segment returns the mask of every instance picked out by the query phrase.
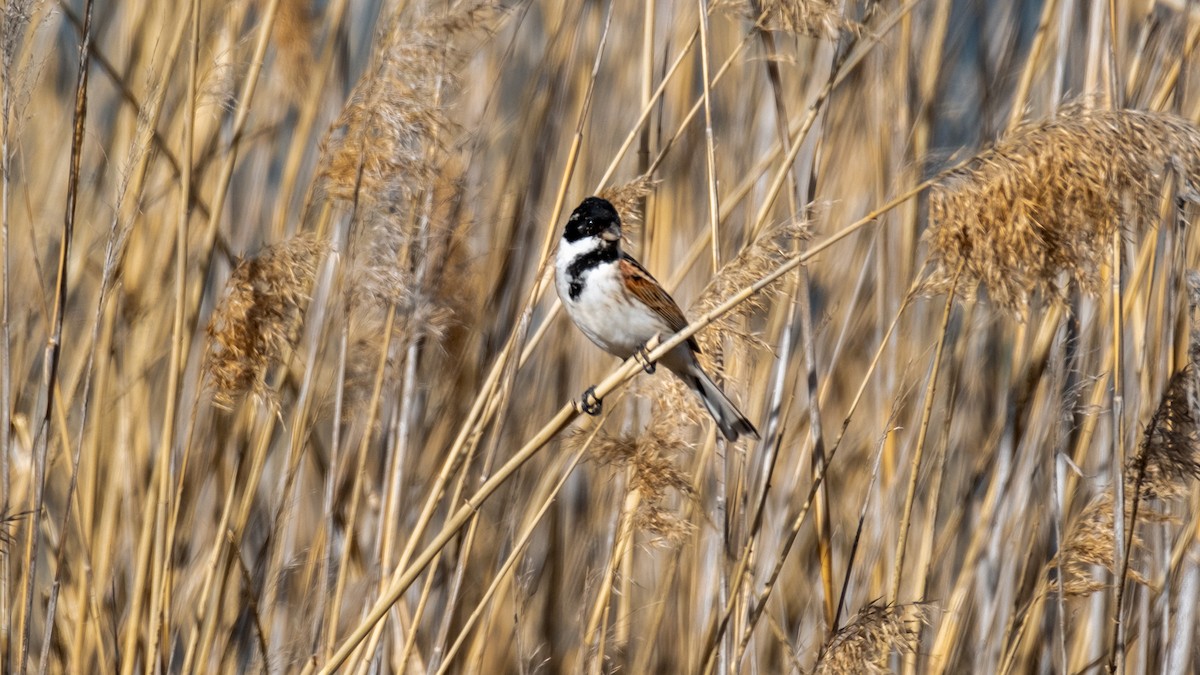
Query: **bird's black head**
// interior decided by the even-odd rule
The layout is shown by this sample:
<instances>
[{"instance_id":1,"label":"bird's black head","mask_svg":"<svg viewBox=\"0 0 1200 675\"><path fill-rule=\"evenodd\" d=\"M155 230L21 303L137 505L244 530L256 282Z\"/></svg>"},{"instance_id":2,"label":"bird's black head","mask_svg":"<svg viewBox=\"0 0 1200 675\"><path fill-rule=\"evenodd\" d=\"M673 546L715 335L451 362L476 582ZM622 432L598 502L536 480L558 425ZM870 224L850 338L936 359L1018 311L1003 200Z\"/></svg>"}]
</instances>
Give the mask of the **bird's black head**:
<instances>
[{"instance_id":1,"label":"bird's black head","mask_svg":"<svg viewBox=\"0 0 1200 675\"><path fill-rule=\"evenodd\" d=\"M619 240L621 223L619 215L611 203L605 199L593 196L586 199L574 210L567 223L564 230L564 238L569 242L574 242L587 237L602 236L607 241L614 242Z\"/></svg>"}]
</instances>

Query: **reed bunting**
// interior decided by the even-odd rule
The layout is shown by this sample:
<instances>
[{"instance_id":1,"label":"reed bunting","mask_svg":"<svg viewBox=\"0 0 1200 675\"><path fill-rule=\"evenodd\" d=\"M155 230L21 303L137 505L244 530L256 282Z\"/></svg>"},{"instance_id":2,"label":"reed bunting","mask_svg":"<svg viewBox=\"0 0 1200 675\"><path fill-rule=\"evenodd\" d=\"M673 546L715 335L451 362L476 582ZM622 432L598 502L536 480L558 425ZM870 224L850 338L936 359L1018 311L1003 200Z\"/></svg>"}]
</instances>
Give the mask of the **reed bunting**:
<instances>
[{"instance_id":1,"label":"reed bunting","mask_svg":"<svg viewBox=\"0 0 1200 675\"><path fill-rule=\"evenodd\" d=\"M597 346L622 359L638 354L644 356L644 345L656 335L665 338L685 328L688 322L677 304L656 280L633 258L620 250L621 224L618 213L610 202L598 197L588 197L576 208L566 224L556 257L556 289L573 322ZM662 356L661 361L697 393L726 439L733 443L743 434L758 438L758 432L701 367L697 359L699 346L693 337ZM600 403L591 387L583 396L583 409L590 414L599 413ZM646 372L653 372L653 364L646 363Z\"/></svg>"}]
</instances>

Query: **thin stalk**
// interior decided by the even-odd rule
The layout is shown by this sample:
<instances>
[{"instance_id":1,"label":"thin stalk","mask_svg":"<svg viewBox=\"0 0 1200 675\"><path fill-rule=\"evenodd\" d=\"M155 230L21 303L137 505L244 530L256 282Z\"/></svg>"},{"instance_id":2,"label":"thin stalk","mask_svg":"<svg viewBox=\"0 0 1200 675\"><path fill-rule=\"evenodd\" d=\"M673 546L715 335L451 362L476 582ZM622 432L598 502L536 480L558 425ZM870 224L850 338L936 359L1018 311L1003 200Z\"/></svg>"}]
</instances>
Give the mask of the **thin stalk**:
<instances>
[{"instance_id":1,"label":"thin stalk","mask_svg":"<svg viewBox=\"0 0 1200 675\"><path fill-rule=\"evenodd\" d=\"M920 467L936 392L936 383L944 350L948 326L953 307L957 283L961 270L961 264L956 271L944 306L938 340L925 393L925 397L921 420L911 464L910 476L896 545L889 597L889 604L894 605L898 602L908 534L911 524L911 519L917 485L920 475Z\"/></svg>"},{"instance_id":2,"label":"thin stalk","mask_svg":"<svg viewBox=\"0 0 1200 675\"><path fill-rule=\"evenodd\" d=\"M1112 451L1110 462L1113 490L1114 559L1113 569L1119 571L1128 565L1125 532L1125 460L1124 445L1125 433L1123 417L1124 396L1123 391L1123 373L1124 361L1122 337L1121 251L1122 239L1122 227L1114 230L1111 243L1112 343L1113 358L1111 414L1112 434ZM1126 584L1124 578L1116 578L1114 582L1114 620L1111 637L1113 646L1109 658L1109 670L1122 675L1125 669L1124 659L1125 645L1123 614L1123 604Z\"/></svg>"},{"instance_id":3,"label":"thin stalk","mask_svg":"<svg viewBox=\"0 0 1200 675\"><path fill-rule=\"evenodd\" d=\"M743 636L739 651L744 652L774 590L787 558L811 507L825 475L821 473L813 478L807 498L793 519L779 552L754 605L749 614L748 629ZM902 316L916 293L918 281L914 280L875 353L843 418L839 434L828 454L824 468L830 466L844 438L852 418L860 403ZM847 564L852 565L853 557L852 551ZM840 608L834 615L840 615Z\"/></svg>"},{"instance_id":4,"label":"thin stalk","mask_svg":"<svg viewBox=\"0 0 1200 675\"><path fill-rule=\"evenodd\" d=\"M470 555L481 520L476 517L470 524L458 553L453 578L445 602L446 607L453 607L460 595ZM452 612L445 612L439 627L434 648L427 671L431 671L438 667L441 652L449 638L449 634L454 616ZM484 459L479 477L479 481L486 481L492 471L496 456L500 448L500 437L497 433L492 438ZM498 407L505 408L509 407L514 379L510 374L506 379L507 384L500 393ZM458 503L461 499L468 472L463 471L450 504ZM514 363L513 368L519 368L520 363ZM434 582L432 575L428 581Z\"/></svg>"},{"instance_id":5,"label":"thin stalk","mask_svg":"<svg viewBox=\"0 0 1200 675\"><path fill-rule=\"evenodd\" d=\"M719 210L719 199L717 189L715 146L710 89L709 44L708 15L705 0L697 0L699 12L700 40L701 44L700 55L702 78L702 96L705 118L705 137L709 223L711 235L713 271L720 269L719 232L718 214Z\"/></svg>"},{"instance_id":6,"label":"thin stalk","mask_svg":"<svg viewBox=\"0 0 1200 675\"><path fill-rule=\"evenodd\" d=\"M395 540L393 534L399 530L398 513L401 485L401 469L409 453L409 446L416 413L416 390L417 364L421 354L421 337L418 332L409 336L405 351L405 369L399 404L399 426L396 443L389 446L387 483L384 516L379 519L379 559L383 569L387 569L394 554ZM402 252L398 265L412 265L411 260L415 260L414 276L421 293L427 293L430 289L431 226L430 222L433 205L433 190L426 190L422 200L414 252L407 249ZM412 617L412 627L405 642L401 658L401 669L405 668L416 639L417 627L423 613L429 592L423 592L421 601ZM436 108L442 104L442 88L445 76L445 58L443 53L433 89L432 105ZM439 146L439 136L436 130L428 141L427 160L433 162L432 155ZM364 653L373 654L382 634L382 626L372 636ZM455 502L462 487L461 479L455 493ZM368 660L364 658L359 670L367 666ZM381 569L381 591L385 574Z\"/></svg>"},{"instance_id":7,"label":"thin stalk","mask_svg":"<svg viewBox=\"0 0 1200 675\"><path fill-rule=\"evenodd\" d=\"M198 58L200 35L200 0L193 0L188 4L192 22L192 44L189 53L183 132L181 146L182 170L175 236L175 289L171 347L167 370L168 376L162 432L160 436L157 476L157 507L154 519L154 563L152 567L149 641L145 669L158 668L162 626L171 626L169 602L164 600L171 577L169 567L173 557L168 545L168 514L173 512L171 505L172 500L170 464L174 453L175 421L180 394L179 387L187 338L184 334L187 295L188 227L190 216L190 191L192 172L192 151L195 117Z\"/></svg>"},{"instance_id":8,"label":"thin stalk","mask_svg":"<svg viewBox=\"0 0 1200 675\"><path fill-rule=\"evenodd\" d=\"M257 487L261 481L268 451L273 437L277 415L266 414L259 416L263 422L251 449L250 465L247 473L239 484L244 486L237 509L222 514L222 525L217 531L224 534L229 529L227 536L219 536L212 548L200 598L208 598L212 604L206 613L198 613L197 622L203 633L200 649L196 654L196 663L207 664L215 639L217 629L223 618L220 610L226 590L225 583L227 573L232 562L230 555L230 544L240 545L257 493ZM201 665L201 672L207 672L207 665ZM239 491L230 489L231 498ZM232 501L227 504L226 510L232 505Z\"/></svg>"},{"instance_id":9,"label":"thin stalk","mask_svg":"<svg viewBox=\"0 0 1200 675\"><path fill-rule=\"evenodd\" d=\"M127 233L135 216L128 216L128 222L124 218L131 195L140 195L149 163L149 148L152 136L161 112L166 90L160 83L145 109L139 108L139 121L136 134L130 147L127 170L121 181L106 243L101 281L92 322L92 329L87 358L84 368L84 380L79 397L79 434L72 457L71 478L66 495L66 508L60 521L59 532L66 532L76 497L79 467L90 409L89 405L102 320L118 261L123 252ZM56 553L55 574L47 610L46 633L43 641L41 670L45 668L54 629L58 594L65 565L66 541L64 536L59 542ZM185 12L172 34L173 38L164 63L169 67L177 55L188 18ZM86 602L94 610L95 597L89 590L92 579L92 566L88 563L79 588L80 608ZM85 631L79 630L76 638L82 637ZM87 614L83 611L79 612L81 619ZM84 505L90 505L90 500L84 500Z\"/></svg>"},{"instance_id":10,"label":"thin stalk","mask_svg":"<svg viewBox=\"0 0 1200 675\"><path fill-rule=\"evenodd\" d=\"M1067 673L1069 664L1066 647L1066 636L1067 626L1064 581L1062 571L1056 573L1055 594L1057 617L1055 643L1055 655L1058 661L1059 672ZM1065 515L1063 511L1063 495L1065 483L1063 466L1066 457L1056 449L1053 460L1054 470L1053 476L1054 484L1054 528L1055 550L1063 551L1063 526L1065 522Z\"/></svg>"},{"instance_id":11,"label":"thin stalk","mask_svg":"<svg viewBox=\"0 0 1200 675\"><path fill-rule=\"evenodd\" d=\"M0 83L0 268L0 281L3 285L0 289L0 518L8 517L11 493L11 404L12 400L11 371L10 280L10 248L9 241L11 198L10 194L11 166L10 136L13 131L11 123L12 109L12 92L14 78L11 50L3 50ZM10 588L12 568L8 546L0 546L0 640L0 667L11 668L16 666L11 660L10 638L12 629ZM16 40L21 27L10 24L4 19L5 40ZM2 526L4 535L8 535L7 522Z\"/></svg>"},{"instance_id":12,"label":"thin stalk","mask_svg":"<svg viewBox=\"0 0 1200 675\"><path fill-rule=\"evenodd\" d=\"M309 430L307 426L311 411L316 370L314 361L310 359L305 363L291 417L291 423L286 427L291 436L284 468L280 474L276 492L279 496L279 506L273 518L271 544L264 561L269 577L282 576L285 562L292 559L295 520L292 516L298 496L295 489L300 466L307 444ZM312 295L308 305L310 309L305 318L308 326L305 348L302 353L316 354L326 324L324 314L334 283L334 258L327 258L320 265L308 292ZM268 652L264 652L264 659L269 661L281 638L286 632L286 624L277 630L276 607L277 594L281 589L281 583L267 583L259 603L262 607L270 639Z\"/></svg>"},{"instance_id":13,"label":"thin stalk","mask_svg":"<svg viewBox=\"0 0 1200 675\"><path fill-rule=\"evenodd\" d=\"M1045 71L1040 66L1041 55L1049 38L1049 29L1055 13L1059 0L1046 0L1043 5L1039 20L1017 88L1013 96L1013 101L1007 126L1007 130L1010 134L1021 122L1026 112L1025 103L1028 99L1033 79L1036 74Z\"/></svg>"},{"instance_id":14,"label":"thin stalk","mask_svg":"<svg viewBox=\"0 0 1200 675\"><path fill-rule=\"evenodd\" d=\"M558 229L552 225L546 229L538 259L536 282L530 290L520 316L479 391L453 445L446 454L446 459L420 515L409 536L408 542L395 571L399 572L407 563L423 535L439 499L455 467L468 450L467 446L477 441L495 409L492 397L502 378L508 370L509 359L516 353L527 332L537 302L548 285L546 270ZM611 24L613 6L610 1L606 14L604 26L593 64L591 75L555 200L549 223L557 223L564 209L566 194L578 160L595 87Z\"/></svg>"},{"instance_id":15,"label":"thin stalk","mask_svg":"<svg viewBox=\"0 0 1200 675\"><path fill-rule=\"evenodd\" d=\"M337 615L332 612L331 592L336 589L338 575L332 571L334 552L332 541L336 526L336 515L334 511L334 500L337 478L341 462L342 424L345 401L345 383L348 342L348 326L343 315L337 350L336 380L334 386L334 420L330 434L330 458L323 490L324 538L325 553L321 557L320 585L321 591L318 595L318 607L315 613L321 619L313 632L312 654L321 654L322 644L331 644L336 634ZM322 641L322 634L332 637ZM327 651L323 658L329 658Z\"/></svg>"},{"instance_id":16,"label":"thin stalk","mask_svg":"<svg viewBox=\"0 0 1200 675\"><path fill-rule=\"evenodd\" d=\"M64 219L61 235L53 311L43 358L43 376L42 387L45 404L40 416L35 455L33 503L26 549L26 585L20 653L17 672L26 673L31 635L33 600L35 593L38 565L38 551L42 529L39 525L44 504L46 463L49 443L51 410L54 410L61 353L63 321L66 310L69 262L74 236L76 208L78 199L82 153L87 110L92 37L91 22L93 5L92 0L85 0L83 36L78 53L70 163Z\"/></svg>"},{"instance_id":17,"label":"thin stalk","mask_svg":"<svg viewBox=\"0 0 1200 675\"><path fill-rule=\"evenodd\" d=\"M934 656L927 670L934 675L945 672L948 666L947 657L957 643L965 622L959 619L967 607L967 597L973 584L977 582L977 574L961 574L947 600L943 605L946 612L934 642L928 653ZM978 525L962 558L961 568L965 570L976 568L981 556L998 520L999 506L1005 486L997 484L997 478L994 474L977 519ZM1081 407L1087 410L1100 410L1107 392L1112 355L1110 351L1102 357L1101 372ZM1070 460L1075 465L1081 464L1094 432L1096 416L1092 415L1085 418L1081 429L1076 437ZM1136 292L1146 274L1150 257L1146 248L1140 256L1135 272L1125 292L1130 295ZM1065 476L1067 486L1062 491L1065 499L1062 511L1071 513L1070 498L1074 492L1072 475L1069 471ZM1046 321L1058 321L1054 317L1058 310L1053 310ZM1081 646L1091 646L1091 641L1075 643ZM985 455L993 452L990 447L983 450ZM1129 312L1130 303L1126 302L1124 312Z\"/></svg>"},{"instance_id":18,"label":"thin stalk","mask_svg":"<svg viewBox=\"0 0 1200 675\"><path fill-rule=\"evenodd\" d=\"M321 107L321 95L326 89L326 84L336 59L335 50L339 43L338 37L344 25L348 0L335 0L327 4L324 23L327 27L326 37L319 56L313 63L319 64L309 83L305 98L306 104L300 107L298 121L292 133L294 139L309 139ZM308 143L294 141L290 146L283 167L277 204L274 210L275 216L272 226L272 235L275 240L283 239L290 201L295 197L296 185L305 154L311 148Z\"/></svg>"},{"instance_id":19,"label":"thin stalk","mask_svg":"<svg viewBox=\"0 0 1200 675\"><path fill-rule=\"evenodd\" d=\"M391 348L396 312L395 305L390 303L383 329L384 340L379 355L361 438L357 450L357 464L350 496L351 504L346 524L347 532L338 569L338 574L330 612L331 618L325 640L326 653L330 649L336 637L337 619L341 611L341 604L348 581L350 569L350 554L353 547L354 529L359 521L358 514L364 500L362 496L363 488L366 478L366 464L373 427L378 416L384 381L387 370L388 354Z\"/></svg>"},{"instance_id":20,"label":"thin stalk","mask_svg":"<svg viewBox=\"0 0 1200 675\"><path fill-rule=\"evenodd\" d=\"M212 200L208 223L205 228L202 241L195 254L201 261L201 269L211 269L210 260L213 253L219 225L240 149L258 81L260 76L278 8L282 0L269 0L262 12L261 22L247 74L238 98L238 103L232 124L230 143L218 176ZM194 325L199 318L199 303L189 297L188 307L196 309L187 323ZM196 282L192 295L199 296L203 291L203 278Z\"/></svg>"},{"instance_id":21,"label":"thin stalk","mask_svg":"<svg viewBox=\"0 0 1200 675\"><path fill-rule=\"evenodd\" d=\"M826 452L820 412L820 381L817 370L811 311L811 288L807 269L803 268L798 271L790 297L795 300L787 306L785 328L777 351L782 355L776 366L776 397L780 397L798 329L798 338L803 347L806 376L810 441L812 445L810 474L814 476L825 472ZM833 593L833 569L827 484L822 482L815 502L817 542L822 582L824 615L826 631L831 633L835 624ZM771 32L760 28L757 32L766 53L765 65L772 90L776 117L776 132L783 147L791 147L783 83L779 67L774 37ZM794 221L798 215L798 205L807 203L812 197L807 191L810 185L815 186L816 151L814 146L805 161L806 169L803 173L792 168L793 159L784 165L793 180L793 190L788 192L789 215ZM842 65L842 59L830 60L827 85L834 80ZM771 453L766 471L773 472L776 455ZM752 11L757 14L762 10L757 2L751 2ZM770 430L762 445L770 448ZM762 499L765 500L768 482L764 481ZM803 244L796 240L792 246L799 251ZM795 147L802 145L797 141Z\"/></svg>"},{"instance_id":22,"label":"thin stalk","mask_svg":"<svg viewBox=\"0 0 1200 675\"><path fill-rule=\"evenodd\" d=\"M106 56L100 47L94 45L92 51L92 61L118 90L123 101L139 114L147 108L130 87L126 79L119 70ZM182 167L167 138L155 128L152 132L151 141L154 145L156 156L166 160L173 179L179 179L182 174ZM77 33L82 37L83 22L67 0L58 0L57 6L64 16L75 28ZM207 218L211 212L209 206L202 198L196 185L192 183L191 190L192 207L203 217ZM173 64L179 48L174 46L167 52L172 55L164 62ZM180 19L186 26L186 15Z\"/></svg>"},{"instance_id":23,"label":"thin stalk","mask_svg":"<svg viewBox=\"0 0 1200 675\"><path fill-rule=\"evenodd\" d=\"M1109 103L1112 109L1119 110L1124 106L1124 92L1120 70L1117 58L1118 47L1117 42L1119 33L1116 0L1108 0L1108 39L1107 43L1108 71L1109 75L1108 82Z\"/></svg>"},{"instance_id":24,"label":"thin stalk","mask_svg":"<svg viewBox=\"0 0 1200 675\"><path fill-rule=\"evenodd\" d=\"M641 61L642 66L640 100L644 111L652 109L656 99L653 92L654 72L654 52L657 5L656 0L645 0L644 4L642 52ZM640 123L639 143L637 162L639 175L645 175L649 166L652 136L651 124ZM652 194L642 202L642 213L650 213L649 204ZM653 252L651 236L646 236L646 252ZM664 75L663 82L668 80Z\"/></svg>"},{"instance_id":25,"label":"thin stalk","mask_svg":"<svg viewBox=\"0 0 1200 675\"><path fill-rule=\"evenodd\" d=\"M921 602L930 595L930 578L933 566L934 535L936 530L939 507L940 493L945 475L945 467L946 457L951 440L951 429L956 408L953 402L957 400L958 385L964 359L963 354L967 341L964 339L959 341L952 359L953 371L949 373L950 388L946 400L950 402L943 421L941 438L935 451L935 467L932 472L933 483L926 496L927 501L926 524L919 551L918 567L921 571L920 590L914 601ZM904 659L904 675L913 675L917 673L918 657L921 653L920 646L921 632L917 632ZM962 324L967 326L970 322L970 317L976 305L972 304L967 308Z\"/></svg>"}]
</instances>

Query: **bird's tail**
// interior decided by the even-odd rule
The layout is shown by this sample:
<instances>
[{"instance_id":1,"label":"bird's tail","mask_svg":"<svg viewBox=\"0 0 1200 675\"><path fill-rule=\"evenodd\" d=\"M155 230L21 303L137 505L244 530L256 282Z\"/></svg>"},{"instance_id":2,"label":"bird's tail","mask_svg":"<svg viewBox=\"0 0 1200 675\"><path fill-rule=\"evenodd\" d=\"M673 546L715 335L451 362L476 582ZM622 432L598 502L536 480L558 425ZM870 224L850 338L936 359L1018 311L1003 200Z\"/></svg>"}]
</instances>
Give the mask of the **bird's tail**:
<instances>
[{"instance_id":1,"label":"bird's tail","mask_svg":"<svg viewBox=\"0 0 1200 675\"><path fill-rule=\"evenodd\" d=\"M704 405L728 442L735 442L742 434L758 439L759 434L753 425L702 369L697 366L690 369L691 385L699 395Z\"/></svg>"}]
</instances>

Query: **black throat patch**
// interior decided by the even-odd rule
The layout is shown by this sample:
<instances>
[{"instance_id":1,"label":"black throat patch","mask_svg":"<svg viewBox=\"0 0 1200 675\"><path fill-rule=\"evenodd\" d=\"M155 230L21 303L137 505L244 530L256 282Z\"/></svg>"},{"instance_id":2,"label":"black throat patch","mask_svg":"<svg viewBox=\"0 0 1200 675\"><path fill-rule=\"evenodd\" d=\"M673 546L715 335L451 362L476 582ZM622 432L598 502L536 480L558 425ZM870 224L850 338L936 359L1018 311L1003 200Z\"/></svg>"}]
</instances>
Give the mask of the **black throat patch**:
<instances>
[{"instance_id":1,"label":"black throat patch","mask_svg":"<svg viewBox=\"0 0 1200 675\"><path fill-rule=\"evenodd\" d=\"M583 275L587 272L601 264L613 263L617 261L619 253L615 244L604 243L606 244L578 256L569 264L566 271L568 279L568 293L571 300L577 300L583 290Z\"/></svg>"}]
</instances>

